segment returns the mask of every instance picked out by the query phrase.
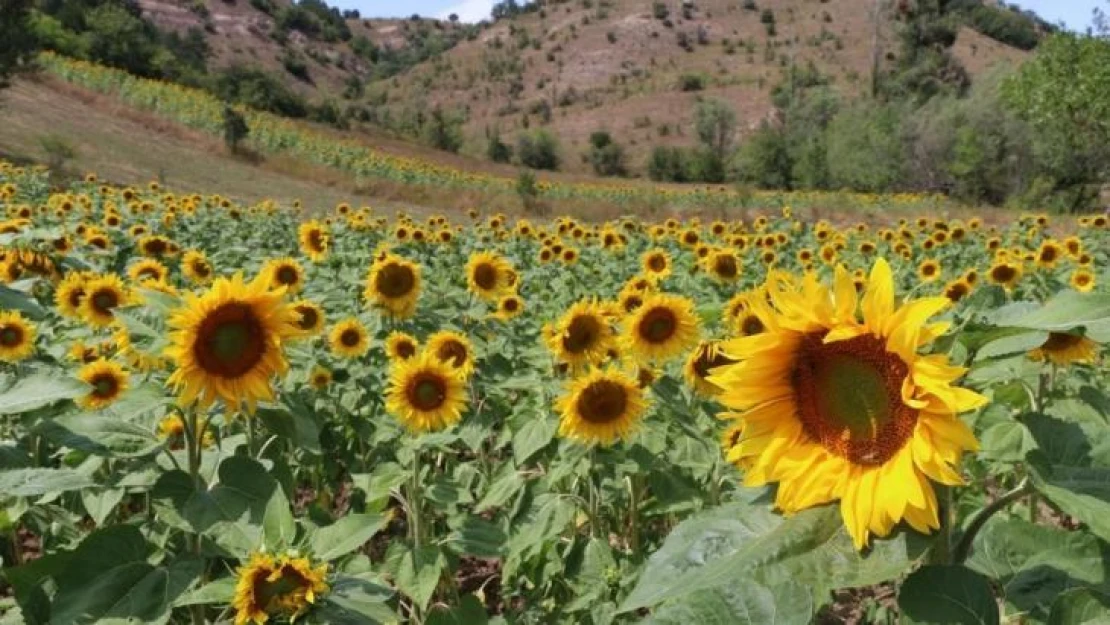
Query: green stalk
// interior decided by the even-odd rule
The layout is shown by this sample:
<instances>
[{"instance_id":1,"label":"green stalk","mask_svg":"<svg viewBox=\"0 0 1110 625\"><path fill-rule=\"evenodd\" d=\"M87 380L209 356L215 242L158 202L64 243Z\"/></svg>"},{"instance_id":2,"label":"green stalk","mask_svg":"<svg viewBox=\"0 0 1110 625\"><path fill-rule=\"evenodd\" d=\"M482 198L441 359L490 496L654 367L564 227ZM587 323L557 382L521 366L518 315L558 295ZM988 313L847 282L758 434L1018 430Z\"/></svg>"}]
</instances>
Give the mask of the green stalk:
<instances>
[{"instance_id":1,"label":"green stalk","mask_svg":"<svg viewBox=\"0 0 1110 625\"><path fill-rule=\"evenodd\" d=\"M962 564L968 556L975 537L989 519L992 516L1012 503L1035 491L1031 479L1026 476L1018 486L1004 494L981 510L976 515L961 538L956 548L953 563Z\"/></svg>"},{"instance_id":2,"label":"green stalk","mask_svg":"<svg viewBox=\"0 0 1110 625\"><path fill-rule=\"evenodd\" d=\"M185 431L188 472L193 483L195 491L199 491L202 485L199 471L201 459L200 455L201 439L202 433L198 431L195 413L189 411L187 416L183 413L181 417ZM189 607L193 625L204 625L205 621L204 609L203 605L194 605ZM202 551L202 540L200 534L194 533L189 536L189 549L200 559Z\"/></svg>"}]
</instances>

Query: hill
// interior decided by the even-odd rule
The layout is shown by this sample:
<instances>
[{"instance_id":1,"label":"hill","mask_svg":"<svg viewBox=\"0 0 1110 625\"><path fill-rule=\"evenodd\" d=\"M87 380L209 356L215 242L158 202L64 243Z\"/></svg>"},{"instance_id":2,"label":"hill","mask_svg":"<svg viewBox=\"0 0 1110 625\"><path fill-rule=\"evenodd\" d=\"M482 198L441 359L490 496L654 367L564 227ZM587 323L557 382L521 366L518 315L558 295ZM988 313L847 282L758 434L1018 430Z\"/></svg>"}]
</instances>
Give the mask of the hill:
<instances>
[{"instance_id":1,"label":"hill","mask_svg":"<svg viewBox=\"0 0 1110 625\"><path fill-rule=\"evenodd\" d=\"M645 0L580 0L544 3L542 7L499 20L472 41L466 41L396 77L372 82L367 89L378 103L377 122L408 132L437 107L460 115L470 151L482 152L486 134L493 132L512 135L528 128L550 127L570 153L583 152L593 131L606 129L630 151L630 163L641 164L652 145L693 143L690 130L695 102L705 97L722 98L737 110L742 127L752 128L772 113L772 90L792 67L820 73L845 95L867 90L876 57L881 67L892 63L897 52L894 30L897 7L873 0L711 0L652 2ZM960 27L951 53L975 79L998 66L1015 66L1028 52L980 33L967 24L982 26L985 22L967 18ZM1023 20L1007 9L974 4L973 8L999 12L1006 19ZM565 162L570 170L587 170L589 164L572 157ZM1028 46L1020 38L1012 37L1013 43Z\"/></svg>"}]
</instances>

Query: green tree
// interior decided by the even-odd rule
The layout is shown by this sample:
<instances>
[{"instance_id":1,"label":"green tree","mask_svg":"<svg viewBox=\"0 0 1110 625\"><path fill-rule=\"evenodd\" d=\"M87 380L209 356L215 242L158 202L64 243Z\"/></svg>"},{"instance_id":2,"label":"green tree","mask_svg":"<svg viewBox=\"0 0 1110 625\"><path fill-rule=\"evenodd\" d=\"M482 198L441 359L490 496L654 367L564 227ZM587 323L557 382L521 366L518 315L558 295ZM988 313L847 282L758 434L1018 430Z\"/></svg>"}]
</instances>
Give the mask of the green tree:
<instances>
[{"instance_id":1,"label":"green tree","mask_svg":"<svg viewBox=\"0 0 1110 625\"><path fill-rule=\"evenodd\" d=\"M11 76L27 67L34 58L37 42L32 33L29 19L32 0L4 0L0 5L0 88L8 87Z\"/></svg>"},{"instance_id":2,"label":"green tree","mask_svg":"<svg viewBox=\"0 0 1110 625\"><path fill-rule=\"evenodd\" d=\"M249 135L249 127L243 115L237 111L228 103L223 110L223 139L230 152L236 155L239 151L241 142Z\"/></svg>"},{"instance_id":3,"label":"green tree","mask_svg":"<svg viewBox=\"0 0 1110 625\"><path fill-rule=\"evenodd\" d=\"M881 192L895 189L904 178L904 167L905 157L901 135L902 121L899 109L894 105L864 101L844 110L830 123L828 131L828 162L830 181L833 187L872 192Z\"/></svg>"},{"instance_id":4,"label":"green tree","mask_svg":"<svg viewBox=\"0 0 1110 625\"><path fill-rule=\"evenodd\" d=\"M737 124L736 112L726 103L716 99L707 99L698 103L695 112L695 132L703 148L698 163L698 178L707 182L720 182L724 180L725 164L729 159L734 149Z\"/></svg>"},{"instance_id":5,"label":"green tree","mask_svg":"<svg viewBox=\"0 0 1110 625\"><path fill-rule=\"evenodd\" d=\"M627 172L624 150L619 144L614 141L610 133L606 131L594 131L590 137L590 151L588 157L596 174L603 176L625 176Z\"/></svg>"},{"instance_id":6,"label":"green tree","mask_svg":"<svg viewBox=\"0 0 1110 625\"><path fill-rule=\"evenodd\" d=\"M558 140L546 130L541 129L531 133L522 134L518 137L517 154L520 164L531 169L550 170L558 170L561 161Z\"/></svg>"},{"instance_id":7,"label":"green tree","mask_svg":"<svg viewBox=\"0 0 1110 625\"><path fill-rule=\"evenodd\" d=\"M1051 36L1042 43L1033 59L1022 66L1018 73L1003 86L1005 99L1033 128L1036 134L1036 150L1039 163L1053 179L1053 189L1059 201L1072 210L1080 210L1090 206L1097 200L1100 184L1110 179L1110 38L1062 33Z\"/></svg>"},{"instance_id":8,"label":"green tree","mask_svg":"<svg viewBox=\"0 0 1110 625\"><path fill-rule=\"evenodd\" d=\"M434 148L454 153L457 153L462 146L464 139L462 129L462 121L458 116L447 113L437 106L427 118L423 126L422 133L425 141Z\"/></svg>"}]
</instances>

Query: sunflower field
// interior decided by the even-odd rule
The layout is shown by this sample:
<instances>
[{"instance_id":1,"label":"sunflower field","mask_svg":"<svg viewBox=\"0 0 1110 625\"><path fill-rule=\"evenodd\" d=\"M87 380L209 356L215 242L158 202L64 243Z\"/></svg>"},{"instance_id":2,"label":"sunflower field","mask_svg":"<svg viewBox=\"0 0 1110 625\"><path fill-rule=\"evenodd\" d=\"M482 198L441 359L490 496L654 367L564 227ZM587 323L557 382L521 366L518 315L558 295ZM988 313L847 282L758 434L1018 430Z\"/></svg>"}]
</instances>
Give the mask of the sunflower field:
<instances>
[{"instance_id":1,"label":"sunflower field","mask_svg":"<svg viewBox=\"0 0 1110 625\"><path fill-rule=\"evenodd\" d=\"M565 217L541 222L496 215L384 215L368 207L244 206L217 196L102 184L93 175L63 191L51 190L44 171L1 164L0 186L0 623L339 623L343 624L626 623L1096 623L1110 620L1110 388L1102 347L1110 338L1110 228L1104 214L1067 219L1030 214L999 225L968 216L853 224L806 220L785 206L750 220L712 221L689 213L654 222L631 217L600 224Z\"/></svg>"}]
</instances>

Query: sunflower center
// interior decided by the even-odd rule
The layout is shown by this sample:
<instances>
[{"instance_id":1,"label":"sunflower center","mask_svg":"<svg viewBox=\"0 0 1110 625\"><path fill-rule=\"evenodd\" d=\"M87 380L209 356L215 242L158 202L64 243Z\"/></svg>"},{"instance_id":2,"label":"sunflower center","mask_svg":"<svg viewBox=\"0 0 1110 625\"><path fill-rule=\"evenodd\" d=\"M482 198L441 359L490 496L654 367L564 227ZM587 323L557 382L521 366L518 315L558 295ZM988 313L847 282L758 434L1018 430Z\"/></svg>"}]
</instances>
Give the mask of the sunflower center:
<instances>
[{"instance_id":1,"label":"sunflower center","mask_svg":"<svg viewBox=\"0 0 1110 625\"><path fill-rule=\"evenodd\" d=\"M640 336L649 343L661 344L665 342L676 334L678 327L678 321L673 311L664 307L650 309L642 318L638 327Z\"/></svg>"},{"instance_id":2,"label":"sunflower center","mask_svg":"<svg viewBox=\"0 0 1110 625\"><path fill-rule=\"evenodd\" d=\"M310 246L314 251L321 251L325 248L325 243L321 232L317 230L313 230L309 232L307 239Z\"/></svg>"},{"instance_id":3,"label":"sunflower center","mask_svg":"<svg viewBox=\"0 0 1110 625\"><path fill-rule=\"evenodd\" d=\"M255 577L253 590L255 605L268 612L278 606L270 605L275 602L280 603L284 596L292 593L299 588L307 586L308 582L300 574L288 567L283 567L279 578L273 581L269 581L270 576L265 571Z\"/></svg>"},{"instance_id":4,"label":"sunflower center","mask_svg":"<svg viewBox=\"0 0 1110 625\"><path fill-rule=\"evenodd\" d=\"M298 275L296 270L292 267L286 265L278 268L275 274L277 282L283 285L295 285L298 281Z\"/></svg>"},{"instance_id":5,"label":"sunflower center","mask_svg":"<svg viewBox=\"0 0 1110 625\"><path fill-rule=\"evenodd\" d=\"M897 355L887 352L883 340L871 335L825 344L821 334L809 334L804 337L800 345L792 377L792 383L797 400L799 416L806 434L831 452L859 465L881 465L895 455L912 435L917 419L917 411L901 402L901 387L909 369Z\"/></svg>"},{"instance_id":6,"label":"sunflower center","mask_svg":"<svg viewBox=\"0 0 1110 625\"><path fill-rule=\"evenodd\" d=\"M733 256L727 255L716 258L714 268L716 273L720 276L730 278L737 276L738 268L736 260Z\"/></svg>"},{"instance_id":7,"label":"sunflower center","mask_svg":"<svg viewBox=\"0 0 1110 625\"><path fill-rule=\"evenodd\" d=\"M406 359L410 358L416 354L416 348L414 344L408 341L401 341L396 346L396 352L401 358Z\"/></svg>"},{"instance_id":8,"label":"sunflower center","mask_svg":"<svg viewBox=\"0 0 1110 625\"><path fill-rule=\"evenodd\" d=\"M238 302L226 303L208 314L201 322L194 345L194 354L199 364L208 373L230 378L236 378L250 371L262 358L266 350L264 328L250 305Z\"/></svg>"},{"instance_id":9,"label":"sunflower center","mask_svg":"<svg viewBox=\"0 0 1110 625\"><path fill-rule=\"evenodd\" d=\"M1050 352L1067 350L1080 344L1083 340L1082 336L1065 333L1050 332L1047 341L1042 345L1042 349Z\"/></svg>"},{"instance_id":10,"label":"sunflower center","mask_svg":"<svg viewBox=\"0 0 1110 625\"><path fill-rule=\"evenodd\" d=\"M453 367L458 368L464 365L468 358L468 352L465 346L453 339L442 344L437 350L436 355L442 361L449 361Z\"/></svg>"},{"instance_id":11,"label":"sunflower center","mask_svg":"<svg viewBox=\"0 0 1110 625\"><path fill-rule=\"evenodd\" d=\"M111 291L100 291L95 293L92 299L93 305L98 311L108 311L114 308L118 305L118 299L115 293Z\"/></svg>"},{"instance_id":12,"label":"sunflower center","mask_svg":"<svg viewBox=\"0 0 1110 625\"><path fill-rule=\"evenodd\" d=\"M746 336L750 336L761 333L766 329L762 321L756 315L747 315L741 324L741 331Z\"/></svg>"},{"instance_id":13,"label":"sunflower center","mask_svg":"<svg viewBox=\"0 0 1110 625\"><path fill-rule=\"evenodd\" d=\"M101 374L90 380L93 387L93 395L99 398L114 398L119 388L118 380L113 376L109 374Z\"/></svg>"},{"instance_id":14,"label":"sunflower center","mask_svg":"<svg viewBox=\"0 0 1110 625\"><path fill-rule=\"evenodd\" d=\"M447 390L443 380L439 376L429 373L421 373L410 383L408 396L411 404L421 411L429 411L436 410L444 404L447 394Z\"/></svg>"},{"instance_id":15,"label":"sunflower center","mask_svg":"<svg viewBox=\"0 0 1110 625\"><path fill-rule=\"evenodd\" d=\"M1015 272L1013 268L1007 265L1002 265L994 268L992 271L992 275L997 282L1009 282L1014 278Z\"/></svg>"},{"instance_id":16,"label":"sunflower center","mask_svg":"<svg viewBox=\"0 0 1110 625\"><path fill-rule=\"evenodd\" d=\"M582 391L577 402L577 410L582 419L590 423L599 424L606 424L616 421L624 415L628 402L626 391L620 384L609 380L600 380L595 382Z\"/></svg>"},{"instance_id":17,"label":"sunflower center","mask_svg":"<svg viewBox=\"0 0 1110 625\"><path fill-rule=\"evenodd\" d=\"M666 268L666 259L660 255L656 255L649 258L648 263L648 267L654 272L663 272Z\"/></svg>"},{"instance_id":18,"label":"sunflower center","mask_svg":"<svg viewBox=\"0 0 1110 625\"><path fill-rule=\"evenodd\" d=\"M346 347L354 347L358 345L361 339L360 334L356 329L345 329L340 336L340 343Z\"/></svg>"},{"instance_id":19,"label":"sunflower center","mask_svg":"<svg viewBox=\"0 0 1110 625\"><path fill-rule=\"evenodd\" d=\"M0 329L0 346L7 347L13 347L20 346L23 342L24 334L21 328L13 326L8 326Z\"/></svg>"},{"instance_id":20,"label":"sunflower center","mask_svg":"<svg viewBox=\"0 0 1110 625\"><path fill-rule=\"evenodd\" d=\"M378 273L375 283L376 291L389 298L398 298L408 295L415 286L415 276L411 268L397 263L389 263Z\"/></svg>"},{"instance_id":21,"label":"sunflower center","mask_svg":"<svg viewBox=\"0 0 1110 625\"><path fill-rule=\"evenodd\" d=\"M564 347L569 353L580 353L589 349L597 340L601 332L601 326L597 319L591 316L577 316L568 324L567 333L563 341Z\"/></svg>"},{"instance_id":22,"label":"sunflower center","mask_svg":"<svg viewBox=\"0 0 1110 625\"><path fill-rule=\"evenodd\" d=\"M626 312L632 312L639 308L643 303L642 298L636 295L630 295L623 300L623 307Z\"/></svg>"},{"instance_id":23,"label":"sunflower center","mask_svg":"<svg viewBox=\"0 0 1110 625\"><path fill-rule=\"evenodd\" d=\"M519 302L514 299L507 299L503 304L504 310L508 312L516 312L519 307Z\"/></svg>"},{"instance_id":24,"label":"sunflower center","mask_svg":"<svg viewBox=\"0 0 1110 625\"><path fill-rule=\"evenodd\" d=\"M736 362L720 353L710 356L711 350L707 348L701 351L699 356L693 366L695 372L700 379L706 379L714 368Z\"/></svg>"},{"instance_id":25,"label":"sunflower center","mask_svg":"<svg viewBox=\"0 0 1110 625\"><path fill-rule=\"evenodd\" d=\"M497 269L488 263L483 263L476 266L474 272L474 281L482 290L490 290L496 287L498 275Z\"/></svg>"},{"instance_id":26,"label":"sunflower center","mask_svg":"<svg viewBox=\"0 0 1110 625\"><path fill-rule=\"evenodd\" d=\"M316 310L306 306L297 308L297 311L300 315L300 321L299 326L302 330L306 330L314 328L318 322L319 316Z\"/></svg>"}]
</instances>

